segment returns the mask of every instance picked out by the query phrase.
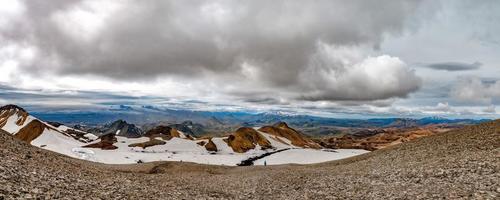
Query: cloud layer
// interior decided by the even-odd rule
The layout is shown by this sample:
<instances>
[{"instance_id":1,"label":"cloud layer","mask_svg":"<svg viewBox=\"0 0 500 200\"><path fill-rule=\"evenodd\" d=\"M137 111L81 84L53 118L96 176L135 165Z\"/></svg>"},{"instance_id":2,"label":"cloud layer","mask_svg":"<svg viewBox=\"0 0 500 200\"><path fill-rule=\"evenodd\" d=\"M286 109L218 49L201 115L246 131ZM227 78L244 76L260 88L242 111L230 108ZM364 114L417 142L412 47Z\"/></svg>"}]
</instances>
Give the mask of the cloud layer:
<instances>
[{"instance_id":1,"label":"cloud layer","mask_svg":"<svg viewBox=\"0 0 500 200\"><path fill-rule=\"evenodd\" d=\"M409 67L399 58L377 53L370 48L378 48L386 35L403 33L407 23L419 6L420 1L306 1L209 1L126 1L106 2L94 0L71 0L73 1L22 2L10 11L7 17L12 23L0 25L0 36L7 45L14 49L11 58L16 61L20 70L33 75L44 74L76 75L83 74L103 76L122 81L144 81L166 77L174 77L185 82L207 80L218 86L210 89L218 92L250 99L286 99L338 101L361 101L387 99L406 96L420 87L421 81Z\"/></svg>"},{"instance_id":2,"label":"cloud layer","mask_svg":"<svg viewBox=\"0 0 500 200\"><path fill-rule=\"evenodd\" d=\"M387 55L375 56L362 56L356 49L323 45L317 53L312 58L305 72L301 74L301 85L306 86L302 98L308 100L342 100L347 101L360 100L371 101L369 100L387 99L393 97L406 97L406 95L417 90L421 83L420 78L415 75L414 71L409 69L403 61L396 57L392 57Z\"/></svg>"},{"instance_id":3,"label":"cloud layer","mask_svg":"<svg viewBox=\"0 0 500 200\"><path fill-rule=\"evenodd\" d=\"M451 92L451 96L461 101L472 103L489 104L494 103L500 99L500 81L484 81L477 77L466 77L461 79L454 87Z\"/></svg>"},{"instance_id":4,"label":"cloud layer","mask_svg":"<svg viewBox=\"0 0 500 200\"><path fill-rule=\"evenodd\" d=\"M471 63L451 62L445 62L441 63L433 63L426 66L428 67L436 70L455 71L459 71L474 70L479 69L482 65L482 63L478 62Z\"/></svg>"}]
</instances>

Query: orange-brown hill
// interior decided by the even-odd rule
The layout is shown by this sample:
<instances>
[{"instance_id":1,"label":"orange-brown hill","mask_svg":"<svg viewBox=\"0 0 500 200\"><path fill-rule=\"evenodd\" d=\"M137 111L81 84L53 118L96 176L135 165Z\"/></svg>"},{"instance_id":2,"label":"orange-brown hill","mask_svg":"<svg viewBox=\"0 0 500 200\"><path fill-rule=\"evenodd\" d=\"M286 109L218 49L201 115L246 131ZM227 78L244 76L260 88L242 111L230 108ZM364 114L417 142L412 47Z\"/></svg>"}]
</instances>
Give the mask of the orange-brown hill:
<instances>
[{"instance_id":1,"label":"orange-brown hill","mask_svg":"<svg viewBox=\"0 0 500 200\"><path fill-rule=\"evenodd\" d=\"M166 140L169 140L173 138L174 137L180 138L181 136L181 134L177 129L166 126L160 125L162 126L158 126L146 132L144 136L152 138L157 137L161 137ZM188 139L193 139L189 136L187 136Z\"/></svg>"},{"instance_id":2,"label":"orange-brown hill","mask_svg":"<svg viewBox=\"0 0 500 200\"><path fill-rule=\"evenodd\" d=\"M328 199L496 199L500 196L498 178L500 174L500 120L424 137L352 158L313 165L287 165L238 167L201 165L184 162L158 162L128 165L108 165L76 159L35 147L25 143L0 130L0 199L82 199L92 197L99 199Z\"/></svg>"},{"instance_id":3,"label":"orange-brown hill","mask_svg":"<svg viewBox=\"0 0 500 200\"><path fill-rule=\"evenodd\" d=\"M366 130L377 133L373 135L364 136L350 135L344 135L340 137L333 137L321 140L320 142L324 147L331 148L361 149L372 151L389 147L395 145L413 140L422 137L427 137L436 134L442 133L453 129L444 127L436 126L426 126L417 128L399 129L391 128L387 129L371 130Z\"/></svg>"},{"instance_id":4,"label":"orange-brown hill","mask_svg":"<svg viewBox=\"0 0 500 200\"><path fill-rule=\"evenodd\" d=\"M247 127L242 127L238 129L237 130L237 131L229 136L226 141L228 144L233 150L234 151L239 153L243 153L249 150L253 149L258 145L263 149L267 149L272 148L271 144L265 137L258 133L255 129Z\"/></svg>"},{"instance_id":5,"label":"orange-brown hill","mask_svg":"<svg viewBox=\"0 0 500 200\"><path fill-rule=\"evenodd\" d=\"M42 135L45 130L50 130L73 138L82 142L88 142L92 140L85 136L86 132L75 130L77 129L68 129L64 131L57 130L54 126L40 120L36 119L29 121L27 120L30 116L28 112L24 109L16 105L12 104L0 107L0 129L4 127L10 117L14 116L17 117L15 124L18 126L24 126L16 132L11 132L12 135L17 138L29 143L41 135Z\"/></svg>"},{"instance_id":6,"label":"orange-brown hill","mask_svg":"<svg viewBox=\"0 0 500 200\"><path fill-rule=\"evenodd\" d=\"M321 146L315 142L300 133L294 129L289 127L285 122L280 122L272 126L265 126L260 128L259 131L267 133L276 136L282 137L287 139L291 141L292 145L293 145L306 148L321 148Z\"/></svg>"},{"instance_id":7,"label":"orange-brown hill","mask_svg":"<svg viewBox=\"0 0 500 200\"><path fill-rule=\"evenodd\" d=\"M0 129L7 123L8 119L12 116L17 116L16 125L21 126L25 126L15 133L11 133L17 138L28 143L32 141L42 134L45 129L51 129L47 125L36 119L31 121L25 125L27 118L28 120L29 113L21 107L14 105L8 105L0 107Z\"/></svg>"},{"instance_id":8,"label":"orange-brown hill","mask_svg":"<svg viewBox=\"0 0 500 200\"><path fill-rule=\"evenodd\" d=\"M17 125L20 126L24 124L24 123L27 119L29 115L27 111L20 107L15 105L7 105L0 107L0 128L2 128L7 122L7 121L11 116L16 115L18 116L18 120L16 122Z\"/></svg>"},{"instance_id":9,"label":"orange-brown hill","mask_svg":"<svg viewBox=\"0 0 500 200\"><path fill-rule=\"evenodd\" d=\"M15 137L19 139L28 143L32 143L30 142L32 141L42 134L45 129L48 129L48 127L44 124L38 120L32 120L32 121L18 131L14 136Z\"/></svg>"}]
</instances>

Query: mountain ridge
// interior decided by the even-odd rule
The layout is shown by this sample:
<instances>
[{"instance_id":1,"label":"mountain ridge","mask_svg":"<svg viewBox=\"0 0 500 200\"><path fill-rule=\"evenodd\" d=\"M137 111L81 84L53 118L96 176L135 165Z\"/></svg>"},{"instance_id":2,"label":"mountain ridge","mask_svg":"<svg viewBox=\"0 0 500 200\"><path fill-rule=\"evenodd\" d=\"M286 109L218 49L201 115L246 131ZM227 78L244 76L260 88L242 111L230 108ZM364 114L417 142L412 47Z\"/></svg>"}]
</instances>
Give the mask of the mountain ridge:
<instances>
[{"instance_id":1,"label":"mountain ridge","mask_svg":"<svg viewBox=\"0 0 500 200\"><path fill-rule=\"evenodd\" d=\"M40 197L49 199L67 197L82 199L91 196L104 199L141 198L204 199L208 198L229 199L246 199L250 197L260 199L325 199L330 198L351 199L496 199L500 194L497 181L500 169L498 157L500 120L489 122L419 139L389 148L346 159L311 165L293 165L234 167L193 164L186 162L162 162L126 165L106 165L75 159L29 145L0 130L0 164L5 170L0 171L0 178L7 181L0 185L1 196L7 199Z\"/></svg>"},{"instance_id":2,"label":"mountain ridge","mask_svg":"<svg viewBox=\"0 0 500 200\"><path fill-rule=\"evenodd\" d=\"M266 133L250 127L242 127L224 136L201 138L195 138L176 129L168 126L158 126L145 132L123 120L119 120L107 125L100 129L93 129L95 134L71 128L56 122L48 123L37 119L15 107L10 106L1 111L0 121L6 121L8 128L0 127L16 137L35 146L73 157L98 162L114 164L120 164L140 162L150 162L163 160L182 161L188 161L214 164L235 165L250 157L257 157L261 155L267 155L271 152L280 152L284 149L297 149L301 154L312 153L306 149L315 149L315 154L322 156L320 160L338 159L346 156L350 156L366 152L359 150L340 150L341 154L334 154L319 150L319 145L302 134L292 129L284 121L277 125L282 134ZM295 161L291 156L284 159L278 159L278 163ZM29 119L25 124L15 124L23 116ZM131 130L141 134L132 134L126 132ZM307 143L299 143L295 141L307 141ZM194 124L190 123L186 124L190 126ZM306 162L316 162L314 160Z\"/></svg>"}]
</instances>

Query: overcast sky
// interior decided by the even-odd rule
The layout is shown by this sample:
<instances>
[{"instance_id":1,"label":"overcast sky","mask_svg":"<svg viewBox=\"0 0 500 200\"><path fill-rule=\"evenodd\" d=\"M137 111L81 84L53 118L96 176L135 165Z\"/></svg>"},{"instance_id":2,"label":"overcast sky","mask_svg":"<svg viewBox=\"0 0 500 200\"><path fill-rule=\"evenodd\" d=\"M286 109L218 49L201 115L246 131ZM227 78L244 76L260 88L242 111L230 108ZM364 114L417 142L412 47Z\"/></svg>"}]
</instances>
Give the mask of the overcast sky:
<instances>
[{"instance_id":1,"label":"overcast sky","mask_svg":"<svg viewBox=\"0 0 500 200\"><path fill-rule=\"evenodd\" d=\"M36 110L51 109L90 110L111 105L148 105L197 110L229 110L276 111L337 117L402 117L443 116L457 118L494 118L499 116L500 92L500 2L495 0L444 0L415 1L387 0L367 1L363 0L337 1L266 1L262 0L234 1L179 1L157 0L144 1L58 0L39 1L5 0L0 3L0 104L13 103L31 107Z\"/></svg>"}]
</instances>

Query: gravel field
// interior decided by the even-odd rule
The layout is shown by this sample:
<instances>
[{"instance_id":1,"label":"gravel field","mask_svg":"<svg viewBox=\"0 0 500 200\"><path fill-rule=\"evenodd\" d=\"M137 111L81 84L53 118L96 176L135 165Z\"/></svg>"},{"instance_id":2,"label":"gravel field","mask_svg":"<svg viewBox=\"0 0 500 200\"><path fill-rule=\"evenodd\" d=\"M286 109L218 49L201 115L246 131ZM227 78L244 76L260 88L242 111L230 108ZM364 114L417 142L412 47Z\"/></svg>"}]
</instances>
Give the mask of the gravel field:
<instances>
[{"instance_id":1,"label":"gravel field","mask_svg":"<svg viewBox=\"0 0 500 200\"><path fill-rule=\"evenodd\" d=\"M359 156L337 161L312 165L292 165L235 167L211 166L187 163L161 162L132 165L106 165L74 159L34 147L19 141L4 133L0 133L0 199L27 199L31 198L52 199L233 199L500 199L500 120L479 125L426 137Z\"/></svg>"}]
</instances>

